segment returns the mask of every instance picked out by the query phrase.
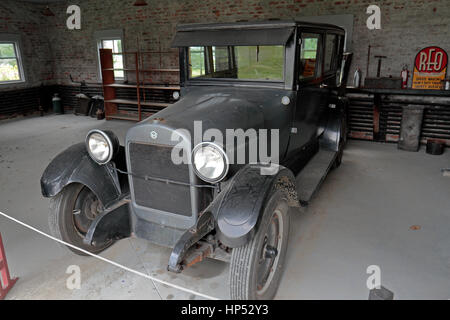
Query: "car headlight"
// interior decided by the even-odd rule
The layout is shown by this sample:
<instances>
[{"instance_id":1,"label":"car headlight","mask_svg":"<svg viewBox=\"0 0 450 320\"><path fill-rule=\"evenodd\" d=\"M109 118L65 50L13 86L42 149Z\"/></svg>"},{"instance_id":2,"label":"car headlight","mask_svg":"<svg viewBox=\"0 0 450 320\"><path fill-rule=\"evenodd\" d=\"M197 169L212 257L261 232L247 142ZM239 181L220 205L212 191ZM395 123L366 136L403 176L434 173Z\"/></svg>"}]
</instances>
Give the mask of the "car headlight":
<instances>
[{"instance_id":1,"label":"car headlight","mask_svg":"<svg viewBox=\"0 0 450 320\"><path fill-rule=\"evenodd\" d=\"M109 131L93 130L88 133L86 140L86 144L87 150L92 159L99 164L103 165L108 163L113 158L114 154L118 151L119 143L117 136L113 132Z\"/></svg>"},{"instance_id":2,"label":"car headlight","mask_svg":"<svg viewBox=\"0 0 450 320\"><path fill-rule=\"evenodd\" d=\"M192 152L192 160L194 169L198 177L203 180L210 183L215 183L219 182L225 178L228 172L229 168L229 163L228 158L226 154L222 148L216 144L211 142L204 142L197 145Z\"/></svg>"}]
</instances>

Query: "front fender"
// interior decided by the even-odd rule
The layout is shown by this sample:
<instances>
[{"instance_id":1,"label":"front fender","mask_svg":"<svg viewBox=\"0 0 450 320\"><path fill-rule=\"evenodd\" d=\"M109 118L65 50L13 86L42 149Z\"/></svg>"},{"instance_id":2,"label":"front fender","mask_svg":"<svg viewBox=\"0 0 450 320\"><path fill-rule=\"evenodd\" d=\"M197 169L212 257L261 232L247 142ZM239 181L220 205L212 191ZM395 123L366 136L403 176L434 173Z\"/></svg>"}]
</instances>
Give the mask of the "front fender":
<instances>
[{"instance_id":1,"label":"front fender","mask_svg":"<svg viewBox=\"0 0 450 320\"><path fill-rule=\"evenodd\" d=\"M261 166L247 165L238 172L233 178L230 185L225 192L217 213L217 234L220 241L226 246L233 248L243 246L251 240L257 230L258 224L266 202L271 191L275 188L284 189L288 197L290 206L298 206L298 201L295 186L295 180L294 176L290 170L284 167L280 166L277 174L273 175L261 175Z\"/></svg>"},{"instance_id":2,"label":"front fender","mask_svg":"<svg viewBox=\"0 0 450 320\"><path fill-rule=\"evenodd\" d=\"M121 188L117 173L113 168L111 163L104 165L100 165L92 160L87 151L84 143L80 143L70 147L58 155L54 159L45 170L41 178L41 189L43 197L54 197L66 186L72 183L80 183L88 187L99 199L105 208L121 195ZM119 156L124 156L121 152Z\"/></svg>"}]
</instances>

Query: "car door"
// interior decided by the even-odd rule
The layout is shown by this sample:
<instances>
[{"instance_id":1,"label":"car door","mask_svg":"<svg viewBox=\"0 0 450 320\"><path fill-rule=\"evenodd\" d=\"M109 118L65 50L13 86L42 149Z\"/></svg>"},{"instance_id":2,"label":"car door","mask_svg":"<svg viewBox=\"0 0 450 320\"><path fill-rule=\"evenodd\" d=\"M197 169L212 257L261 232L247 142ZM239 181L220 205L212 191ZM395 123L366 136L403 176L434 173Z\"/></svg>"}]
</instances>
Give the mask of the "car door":
<instances>
[{"instance_id":1,"label":"car door","mask_svg":"<svg viewBox=\"0 0 450 320\"><path fill-rule=\"evenodd\" d=\"M320 134L320 124L328 106L328 101L330 93L330 89L324 82L323 74L324 62L324 42L325 32L309 30L300 30L298 42L297 65L297 100L290 146L289 151L291 155L301 151L307 145L315 142Z\"/></svg>"}]
</instances>

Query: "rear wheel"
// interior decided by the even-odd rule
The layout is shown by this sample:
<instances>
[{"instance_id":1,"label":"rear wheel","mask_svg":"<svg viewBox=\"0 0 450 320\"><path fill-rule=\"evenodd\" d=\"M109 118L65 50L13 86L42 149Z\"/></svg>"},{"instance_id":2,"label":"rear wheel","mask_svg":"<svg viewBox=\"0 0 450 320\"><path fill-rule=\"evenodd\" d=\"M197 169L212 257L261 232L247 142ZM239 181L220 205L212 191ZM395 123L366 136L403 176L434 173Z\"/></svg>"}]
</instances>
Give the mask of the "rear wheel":
<instances>
[{"instance_id":1,"label":"rear wheel","mask_svg":"<svg viewBox=\"0 0 450 320\"><path fill-rule=\"evenodd\" d=\"M347 141L347 127L346 118L345 115L342 119L341 123L338 152L334 163L333 164L333 169L337 168L341 165L345 146Z\"/></svg>"},{"instance_id":2,"label":"rear wheel","mask_svg":"<svg viewBox=\"0 0 450 320\"><path fill-rule=\"evenodd\" d=\"M230 286L230 297L234 300L264 300L273 299L277 291L280 282L284 267L284 261L288 244L289 228L289 208L286 195L281 190L274 190L268 200L257 232L253 239L246 245L242 247L233 249L232 253L229 278Z\"/></svg>"},{"instance_id":3,"label":"rear wheel","mask_svg":"<svg viewBox=\"0 0 450 320\"><path fill-rule=\"evenodd\" d=\"M75 246L95 254L99 253L108 247L114 242L110 241L103 244L98 244L94 246L85 244L83 240L88 231L91 224L101 210L102 204L90 189L81 184L70 184L63 189L58 195L51 199L51 203L49 217L49 224L50 230L53 236ZM68 247L70 250L79 255L87 255L79 250Z\"/></svg>"}]
</instances>

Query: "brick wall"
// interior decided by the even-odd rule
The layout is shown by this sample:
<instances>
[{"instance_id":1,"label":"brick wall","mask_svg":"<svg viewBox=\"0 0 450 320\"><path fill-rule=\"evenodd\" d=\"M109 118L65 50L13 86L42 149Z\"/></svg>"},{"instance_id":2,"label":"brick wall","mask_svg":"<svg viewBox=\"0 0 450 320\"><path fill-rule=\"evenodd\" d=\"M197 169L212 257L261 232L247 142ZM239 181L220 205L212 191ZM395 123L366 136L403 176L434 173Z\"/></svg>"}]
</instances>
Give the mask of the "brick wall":
<instances>
[{"instance_id":1,"label":"brick wall","mask_svg":"<svg viewBox=\"0 0 450 320\"><path fill-rule=\"evenodd\" d=\"M94 36L95 30L124 29L125 51L135 51L139 40L141 50L169 50L177 23L210 22L227 22L241 20L300 19L305 16L348 14L354 15L353 51L355 55L351 71L360 66L365 77L368 44L373 46L372 55L381 54L388 56L382 67L382 75L398 76L404 63L408 64L411 69L415 55L421 48L431 45L439 45L450 53L450 39L447 34L450 23L450 11L449 0L249 0L146 0L149 5L145 7L133 7L134 0L74 0L48 4L56 17L46 17L41 14L45 5L14 0L0 0L0 32L17 33L22 36L24 63L28 83L10 87L0 86L0 90L35 87L41 85L70 84L69 73L75 78L94 83L98 83L98 71L97 52ZM69 4L79 4L82 11L82 30L69 31L66 27L66 9ZM382 10L382 30L369 31L366 26L366 8L371 4L378 4ZM177 50L172 49L172 53L163 57L163 67L174 67L178 65ZM370 74L376 75L376 62L372 59ZM173 82L173 79L165 79L155 78L154 81ZM154 63L160 62L157 56Z\"/></svg>"},{"instance_id":2,"label":"brick wall","mask_svg":"<svg viewBox=\"0 0 450 320\"><path fill-rule=\"evenodd\" d=\"M4 0L0 0L0 33L16 34L20 36L21 40L21 50L25 74L26 82L20 84L0 85L0 91L7 91L40 86L42 84L46 85L53 82L53 68L51 50L52 45L48 43L48 38L46 37L47 29L44 23L46 18L41 15L44 6L20 1Z\"/></svg>"},{"instance_id":3,"label":"brick wall","mask_svg":"<svg viewBox=\"0 0 450 320\"><path fill-rule=\"evenodd\" d=\"M123 28L125 37L125 48L129 51L137 50L137 39L139 35L142 50L158 50L160 44L163 49L169 49L176 25L180 23L203 22L224 22L242 20L263 20L275 18L286 19L299 19L303 16L346 14L353 14L355 18L353 41L353 50L355 54L352 70L360 66L365 77L368 44L373 46L372 55L382 54L388 56L382 67L382 75L399 76L403 64L408 64L411 68L415 55L421 48L431 45L439 45L450 53L450 39L447 34L450 23L450 8L448 0L292 0L171 0L167 1L147 0L148 7L132 7L133 0L78 0L70 3L78 3L82 10L82 31L68 31L65 26L66 5L51 5L58 17L47 20L49 30L48 35L51 43L55 43L53 50L57 83L67 83L67 75L71 73L88 81L97 81L97 57L93 35L96 30ZM378 4L382 10L382 30L369 31L366 26L367 15L366 10L370 4ZM178 65L176 49L174 54L164 57L164 65L169 66ZM376 75L376 62L372 59L370 74Z\"/></svg>"}]
</instances>

